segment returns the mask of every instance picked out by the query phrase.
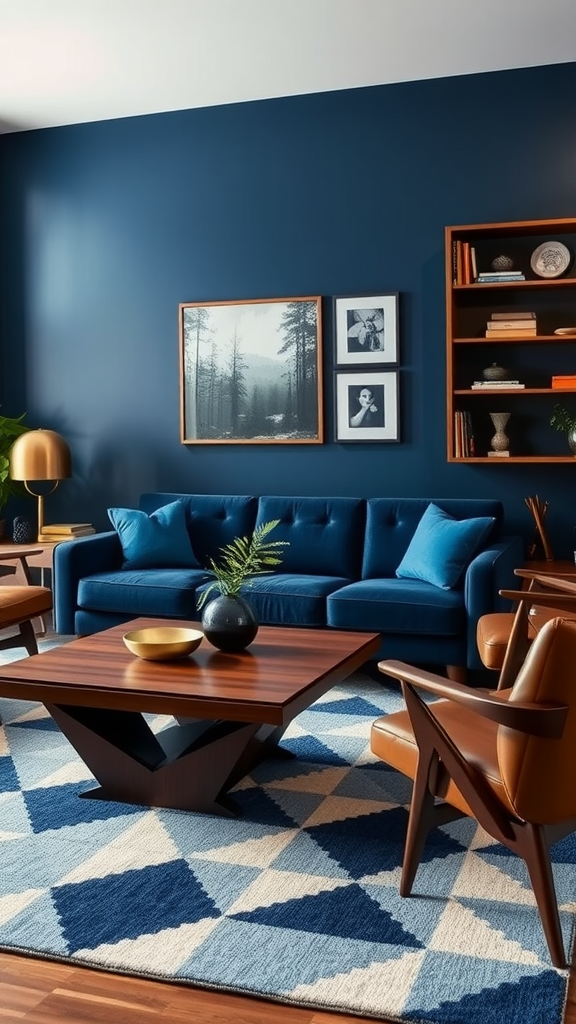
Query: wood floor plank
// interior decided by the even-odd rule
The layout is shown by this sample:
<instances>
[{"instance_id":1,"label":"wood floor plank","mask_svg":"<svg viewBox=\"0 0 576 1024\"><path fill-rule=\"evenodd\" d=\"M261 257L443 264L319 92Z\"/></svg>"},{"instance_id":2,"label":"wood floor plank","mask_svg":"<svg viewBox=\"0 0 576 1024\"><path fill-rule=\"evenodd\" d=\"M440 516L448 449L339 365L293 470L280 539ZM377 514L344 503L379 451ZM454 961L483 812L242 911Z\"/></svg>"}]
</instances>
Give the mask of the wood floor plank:
<instances>
[{"instance_id":1,"label":"wood floor plank","mask_svg":"<svg viewBox=\"0 0 576 1024\"><path fill-rule=\"evenodd\" d=\"M283 1005L239 995L135 978L6 953L0 953L0 1021L24 1021L28 1024L270 1024L374 1024L374 1019ZM563 1024L576 1024L576 970L570 972L569 995Z\"/></svg>"}]
</instances>

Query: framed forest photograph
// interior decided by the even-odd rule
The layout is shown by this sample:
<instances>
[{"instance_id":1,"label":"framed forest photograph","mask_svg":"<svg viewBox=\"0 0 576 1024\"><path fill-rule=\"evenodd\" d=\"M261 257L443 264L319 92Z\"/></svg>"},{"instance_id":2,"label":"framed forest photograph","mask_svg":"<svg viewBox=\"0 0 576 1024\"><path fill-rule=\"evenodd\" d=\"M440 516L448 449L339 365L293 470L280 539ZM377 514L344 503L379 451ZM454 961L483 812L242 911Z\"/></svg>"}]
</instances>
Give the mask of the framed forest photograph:
<instances>
[{"instance_id":1,"label":"framed forest photograph","mask_svg":"<svg viewBox=\"0 0 576 1024\"><path fill-rule=\"evenodd\" d=\"M399 416L398 371L359 371L353 372L335 372L335 442L399 442Z\"/></svg>"},{"instance_id":2,"label":"framed forest photograph","mask_svg":"<svg viewBox=\"0 0 576 1024\"><path fill-rule=\"evenodd\" d=\"M374 365L378 364L399 365L398 322L398 293L384 293L376 295L335 296L333 302L333 311L335 346L335 365Z\"/></svg>"},{"instance_id":3,"label":"framed forest photograph","mask_svg":"<svg viewBox=\"0 0 576 1024\"><path fill-rule=\"evenodd\" d=\"M322 376L321 369L321 297L313 297L181 303L179 307L181 442L185 444L266 443L312 444L323 442Z\"/></svg>"}]
</instances>

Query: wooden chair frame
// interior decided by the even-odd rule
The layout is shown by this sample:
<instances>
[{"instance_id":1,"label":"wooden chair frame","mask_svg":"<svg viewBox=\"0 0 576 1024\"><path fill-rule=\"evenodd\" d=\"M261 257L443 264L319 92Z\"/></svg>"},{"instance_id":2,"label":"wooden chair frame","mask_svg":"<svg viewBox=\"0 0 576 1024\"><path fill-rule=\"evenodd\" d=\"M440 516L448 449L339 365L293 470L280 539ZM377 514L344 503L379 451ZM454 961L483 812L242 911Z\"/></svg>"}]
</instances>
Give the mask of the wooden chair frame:
<instances>
[{"instance_id":1,"label":"wooden chair frame","mask_svg":"<svg viewBox=\"0 0 576 1024\"><path fill-rule=\"evenodd\" d=\"M529 570L517 569L516 575L531 580L528 588L522 591L504 590L499 591L500 596L519 603L514 617L504 659L500 673L497 690L505 689L512 686L525 659L531 644L530 629L530 610L532 605L576 615L576 582L561 578L535 574Z\"/></svg>"},{"instance_id":2,"label":"wooden chair frame","mask_svg":"<svg viewBox=\"0 0 576 1024\"><path fill-rule=\"evenodd\" d=\"M446 792L447 775L453 780L478 821L489 834L524 859L528 870L552 961L556 967L566 968L566 961L549 852L549 847L566 835L576 830L576 819L548 826L525 821L509 813L480 772L465 759L417 691L423 690L437 697L451 701L499 724L529 735L556 738L562 735L568 711L567 705L559 704L509 703L505 697L485 691L479 691L397 661L384 661L379 664L380 672L400 680L419 752L412 796L400 886L401 896L409 896L428 833L432 828L464 816L463 812L447 803L438 795Z\"/></svg>"}]
</instances>

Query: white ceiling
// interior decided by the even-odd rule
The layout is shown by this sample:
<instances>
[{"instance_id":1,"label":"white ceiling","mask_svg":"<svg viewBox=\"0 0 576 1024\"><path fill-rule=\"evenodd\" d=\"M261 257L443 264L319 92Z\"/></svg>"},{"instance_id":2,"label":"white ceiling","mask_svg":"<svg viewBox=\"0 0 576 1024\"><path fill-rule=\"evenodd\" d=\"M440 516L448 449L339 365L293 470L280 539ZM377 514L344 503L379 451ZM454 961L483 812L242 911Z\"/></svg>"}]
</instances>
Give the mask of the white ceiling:
<instances>
[{"instance_id":1,"label":"white ceiling","mask_svg":"<svg viewBox=\"0 0 576 1024\"><path fill-rule=\"evenodd\" d=\"M0 133L242 101L538 65L576 60L576 0L0 0Z\"/></svg>"}]
</instances>

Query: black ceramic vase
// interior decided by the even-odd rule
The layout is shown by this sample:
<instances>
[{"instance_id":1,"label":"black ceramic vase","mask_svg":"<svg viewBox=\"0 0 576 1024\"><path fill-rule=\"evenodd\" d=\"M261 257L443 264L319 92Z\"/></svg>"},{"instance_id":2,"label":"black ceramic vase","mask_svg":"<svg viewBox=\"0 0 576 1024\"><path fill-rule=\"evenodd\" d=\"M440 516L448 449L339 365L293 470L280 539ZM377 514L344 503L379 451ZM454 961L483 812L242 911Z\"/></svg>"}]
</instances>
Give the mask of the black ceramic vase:
<instances>
[{"instance_id":1,"label":"black ceramic vase","mask_svg":"<svg viewBox=\"0 0 576 1024\"><path fill-rule=\"evenodd\" d=\"M258 630L258 622L250 606L243 598L236 596L219 596L207 604L203 611L202 618L202 627L205 637L213 646L226 653L238 652L246 648L256 637Z\"/></svg>"},{"instance_id":2,"label":"black ceramic vase","mask_svg":"<svg viewBox=\"0 0 576 1024\"><path fill-rule=\"evenodd\" d=\"M28 544L32 542L34 538L34 534L31 522L27 519L21 516L16 516L13 521L12 535L12 539L14 543Z\"/></svg>"}]
</instances>

